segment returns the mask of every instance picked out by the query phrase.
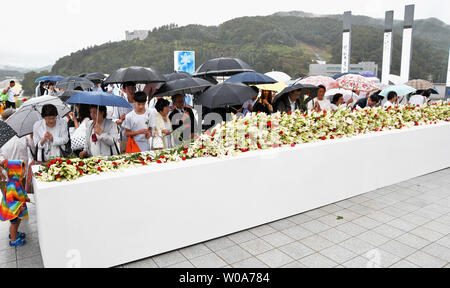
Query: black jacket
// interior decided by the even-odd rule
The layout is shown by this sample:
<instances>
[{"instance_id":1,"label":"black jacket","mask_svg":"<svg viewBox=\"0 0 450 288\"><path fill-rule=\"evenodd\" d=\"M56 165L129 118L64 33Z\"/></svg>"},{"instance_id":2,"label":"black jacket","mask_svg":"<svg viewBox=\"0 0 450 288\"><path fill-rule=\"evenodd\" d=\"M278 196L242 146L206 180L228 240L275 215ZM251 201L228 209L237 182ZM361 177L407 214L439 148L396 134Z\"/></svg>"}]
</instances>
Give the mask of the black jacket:
<instances>
[{"instance_id":1,"label":"black jacket","mask_svg":"<svg viewBox=\"0 0 450 288\"><path fill-rule=\"evenodd\" d=\"M366 98L361 98L363 99L359 99L354 106L353 109L357 109L355 108L358 107L358 106L363 109L367 107L368 105L368 99Z\"/></svg>"},{"instance_id":2,"label":"black jacket","mask_svg":"<svg viewBox=\"0 0 450 288\"><path fill-rule=\"evenodd\" d=\"M291 111L291 107L289 98L288 97L284 97L276 101L274 108L274 112L276 112L287 113ZM300 110L302 106L300 100L296 100L295 104L295 108L296 110Z\"/></svg>"},{"instance_id":3,"label":"black jacket","mask_svg":"<svg viewBox=\"0 0 450 288\"><path fill-rule=\"evenodd\" d=\"M179 128L183 125L183 122L181 120L182 116L183 116L178 109L174 109L174 111L169 114L169 118L172 124L173 131L177 130ZM191 108L184 108L184 111L188 112L190 117L190 123L184 123L190 125L190 129L191 133L195 133L195 117L193 112ZM178 117L174 119L174 121L178 124L174 124L173 119L176 115Z\"/></svg>"}]
</instances>

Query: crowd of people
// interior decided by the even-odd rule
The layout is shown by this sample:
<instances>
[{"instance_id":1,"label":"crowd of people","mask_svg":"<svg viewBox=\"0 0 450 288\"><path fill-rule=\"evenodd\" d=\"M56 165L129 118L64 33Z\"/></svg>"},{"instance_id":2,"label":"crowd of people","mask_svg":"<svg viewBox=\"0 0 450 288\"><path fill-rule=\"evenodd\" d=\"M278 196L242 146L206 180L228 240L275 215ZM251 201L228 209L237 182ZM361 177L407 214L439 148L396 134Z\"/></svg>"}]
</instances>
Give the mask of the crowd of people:
<instances>
[{"instance_id":1,"label":"crowd of people","mask_svg":"<svg viewBox=\"0 0 450 288\"><path fill-rule=\"evenodd\" d=\"M327 87L318 86L317 96L306 104L303 90L295 90L277 98L273 91L260 90L258 95L238 106L215 109L198 110L193 104L192 96L181 94L173 96L168 100L163 97L154 97L143 91L138 91L136 83L128 82L120 86L115 85L105 86L98 84L88 91L100 91L121 95L133 108L94 106L82 104L73 106L73 111L66 115L59 115L57 107L51 104L43 105L41 115L42 119L34 124L32 134L22 138L14 137L0 149L0 163L5 163L6 159L17 159L26 164L24 177L20 180L26 191L32 191L31 179L32 175L30 168L32 164L44 163L53 159L75 157L83 158L99 156L109 156L129 153L168 149L190 142L196 134L213 126L202 124L208 112L217 112L226 122L226 113L231 112L245 116L249 113L287 113L302 109L313 110L318 112L335 110L341 107L348 107L353 109L380 106L387 107L398 105L399 97L395 92L390 92L386 98L380 96L378 91L361 98L351 97L346 101L344 95L339 93L326 98ZM2 92L8 95L7 107L2 116L4 122L15 113L15 102L14 81L11 81L10 86ZM25 243L23 234L17 231L21 221L15 221L12 225L10 245L18 247ZM427 104L431 91L418 91L408 99L410 104L419 105ZM54 83L42 82L36 88L36 96L56 95ZM200 112L202 116L199 122L197 118ZM213 124L218 124L222 120L215 120ZM202 128L197 132L198 122ZM84 91L81 87L74 89Z\"/></svg>"},{"instance_id":2,"label":"crowd of people","mask_svg":"<svg viewBox=\"0 0 450 288\"><path fill-rule=\"evenodd\" d=\"M198 126L198 112L191 105L186 103L186 95L182 94L171 97L171 102L163 97L157 97L149 98L145 92L137 90L136 84L132 82L122 83L119 91L114 91L114 87L103 87L99 85L93 88L118 94L128 101L132 108L111 107L82 105L75 105L75 110L67 115L59 115L56 107L52 105L45 105L42 110L42 120L35 123L33 129L33 134L19 140L29 142L31 137L33 145L20 145L16 147L27 147L30 151L30 158L39 162L45 162L55 158L74 156L82 158L96 156L108 156L120 154L127 152L142 152L151 150L168 149L175 147L179 140L183 143L189 142L193 138ZM274 101L274 92L262 90L258 95L247 101L240 107L233 107L233 112L245 115L249 113L264 113L269 114L278 112L285 113L302 109L305 105L302 90L294 90ZM324 110L331 111L342 107L361 108L381 106L386 107L397 105L399 98L395 92L390 92L385 101L383 97L379 96L380 90L358 100L351 97L345 102L343 94L336 94L329 98L325 96L327 89L323 86L319 86L316 97L306 105L307 109L320 112ZM430 95L430 91L420 91L410 98L410 103L416 105L424 105ZM36 87L46 95L52 94L53 83ZM7 148L3 147L0 151L7 159L18 155L5 152ZM10 108L3 113L3 121L15 111ZM225 116L221 109L207 109L207 112L220 112L219 114ZM202 125L203 130L212 126ZM207 116L203 112L201 121ZM130 142L136 146L130 148ZM15 87L12 81L10 87ZM83 90L80 86L76 90ZM22 151L21 155L28 154ZM6 92L12 91L8 88Z\"/></svg>"}]
</instances>

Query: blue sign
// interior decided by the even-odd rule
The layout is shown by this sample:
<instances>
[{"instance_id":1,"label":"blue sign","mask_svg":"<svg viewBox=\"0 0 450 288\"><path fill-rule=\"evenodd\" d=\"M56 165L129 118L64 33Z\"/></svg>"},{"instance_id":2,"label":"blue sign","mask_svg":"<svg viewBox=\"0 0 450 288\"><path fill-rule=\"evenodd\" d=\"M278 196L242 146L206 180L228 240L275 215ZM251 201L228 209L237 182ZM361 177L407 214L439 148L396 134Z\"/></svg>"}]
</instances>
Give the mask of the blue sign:
<instances>
[{"instance_id":1,"label":"blue sign","mask_svg":"<svg viewBox=\"0 0 450 288\"><path fill-rule=\"evenodd\" d=\"M195 52L193 51L175 51L174 54L174 70L177 71L182 72L186 72L192 74L195 72Z\"/></svg>"}]
</instances>

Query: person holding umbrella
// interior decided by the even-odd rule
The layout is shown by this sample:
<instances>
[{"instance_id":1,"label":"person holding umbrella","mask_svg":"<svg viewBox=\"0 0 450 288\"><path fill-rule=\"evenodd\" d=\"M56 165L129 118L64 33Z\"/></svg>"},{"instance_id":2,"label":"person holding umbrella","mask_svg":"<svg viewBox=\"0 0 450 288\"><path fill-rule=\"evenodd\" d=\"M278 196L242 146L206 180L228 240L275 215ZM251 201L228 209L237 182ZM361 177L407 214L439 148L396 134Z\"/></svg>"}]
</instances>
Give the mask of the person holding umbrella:
<instances>
[{"instance_id":1,"label":"person holding umbrella","mask_svg":"<svg viewBox=\"0 0 450 288\"><path fill-rule=\"evenodd\" d=\"M278 102L276 107L276 111L283 113L286 113L293 112L296 110L302 109L301 108L300 98L301 94L301 90L296 90L294 91L290 91L288 95L279 101Z\"/></svg>"},{"instance_id":2,"label":"person holding umbrella","mask_svg":"<svg viewBox=\"0 0 450 288\"><path fill-rule=\"evenodd\" d=\"M398 100L398 96L396 92L392 91L388 94L387 99L388 100L384 103L383 107L385 108L392 107L396 105Z\"/></svg>"},{"instance_id":3,"label":"person holding umbrella","mask_svg":"<svg viewBox=\"0 0 450 288\"><path fill-rule=\"evenodd\" d=\"M28 169L30 164L33 160L33 155L35 155L35 147L32 134L25 136L20 138L15 136L8 141L2 146L0 148L0 155L5 159L9 159L20 160L25 163L26 173L27 177L23 179L25 180L23 186L27 188L27 191L30 191L31 185L31 179L29 179L28 174L32 172ZM3 121L6 121L11 115L15 113L15 110L11 109L6 109L2 115ZM1 134L5 133L5 131L0 131Z\"/></svg>"},{"instance_id":4,"label":"person holding umbrella","mask_svg":"<svg viewBox=\"0 0 450 288\"><path fill-rule=\"evenodd\" d=\"M134 98L136 91L136 84L133 82L125 82L122 86L122 90L126 96L126 101L130 104L132 108L120 107L115 107L113 113L112 118L119 128L122 128L122 125L126 117L130 112L134 110L135 106L135 102ZM121 136L120 149L123 154L126 150L126 146L128 139L125 134L124 130L122 130L120 136Z\"/></svg>"},{"instance_id":5,"label":"person holding umbrella","mask_svg":"<svg viewBox=\"0 0 450 288\"><path fill-rule=\"evenodd\" d=\"M272 114L274 110L273 109L272 102L273 100L272 91L266 90L262 90L261 95L258 99L258 100L253 107L253 112L256 113L260 112L262 113L269 114L267 115Z\"/></svg>"},{"instance_id":6,"label":"person holding umbrella","mask_svg":"<svg viewBox=\"0 0 450 288\"><path fill-rule=\"evenodd\" d=\"M92 121L90 121L86 134L86 141L84 149L80 154L80 158L103 156L111 156L120 154L116 141L118 138L118 132L117 125L111 119L107 119L107 110L106 106L100 106L92 105L90 108L90 113Z\"/></svg>"},{"instance_id":7,"label":"person holding umbrella","mask_svg":"<svg viewBox=\"0 0 450 288\"><path fill-rule=\"evenodd\" d=\"M431 96L430 90L417 90L416 94L412 96L411 97L409 100L409 104L412 105L419 105L421 106L427 103L428 98Z\"/></svg>"},{"instance_id":8,"label":"person holding umbrella","mask_svg":"<svg viewBox=\"0 0 450 288\"><path fill-rule=\"evenodd\" d=\"M358 108L363 109L367 107L376 107L378 104L380 100L380 99L377 93L373 93L369 98L363 98L357 101L353 108L355 109Z\"/></svg>"},{"instance_id":9,"label":"person holding umbrella","mask_svg":"<svg viewBox=\"0 0 450 288\"><path fill-rule=\"evenodd\" d=\"M178 94L172 97L174 110L170 113L169 118L172 124L173 131L175 131L181 127L182 127L184 123L188 121L189 124L184 127L189 128L190 134L190 138L189 140L194 138L195 130L195 118L193 110L185 105L185 98L183 94ZM189 139L184 139L184 131L181 132L180 139L182 141Z\"/></svg>"},{"instance_id":10,"label":"person holding umbrella","mask_svg":"<svg viewBox=\"0 0 450 288\"><path fill-rule=\"evenodd\" d=\"M67 122L59 118L58 117L58 110L53 104L47 104L42 107L41 116L43 120L36 122L33 127L33 139L36 146L36 160L39 161L44 162L54 158L58 158L62 157L65 146L69 141L69 137L67 125Z\"/></svg>"},{"instance_id":11,"label":"person holding umbrella","mask_svg":"<svg viewBox=\"0 0 450 288\"><path fill-rule=\"evenodd\" d=\"M152 142L152 150L157 150L170 149L174 147L173 139L172 134L173 131L171 122L168 117L170 111L169 106L170 104L168 100L164 99L160 99L156 104L155 108L157 112L155 118L154 123L152 123L152 133L153 137Z\"/></svg>"}]
</instances>

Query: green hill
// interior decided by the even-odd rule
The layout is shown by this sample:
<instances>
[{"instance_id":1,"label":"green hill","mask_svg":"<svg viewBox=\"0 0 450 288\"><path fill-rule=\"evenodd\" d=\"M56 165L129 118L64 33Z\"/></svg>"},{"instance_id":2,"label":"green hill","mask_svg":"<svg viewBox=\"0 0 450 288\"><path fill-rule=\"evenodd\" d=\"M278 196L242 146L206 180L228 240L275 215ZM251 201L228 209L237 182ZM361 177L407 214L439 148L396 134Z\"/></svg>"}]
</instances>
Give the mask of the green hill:
<instances>
[{"instance_id":1,"label":"green hill","mask_svg":"<svg viewBox=\"0 0 450 288\"><path fill-rule=\"evenodd\" d=\"M119 68L133 65L148 66L166 73L173 71L173 50L196 50L197 66L209 59L223 56L238 57L250 64L258 71L264 73L273 69L286 72L291 75L302 73L308 74L310 64L315 62L315 53L319 54L327 60L336 63L341 63L341 34L342 20L338 17L312 17L308 13L303 16L281 15L236 18L217 26L190 25L181 27L172 24L153 29L145 40L114 42L81 50L59 59L53 67L51 74L72 75L94 71L109 73ZM413 59L411 67L411 77L428 79L430 74L434 82L444 82L447 70L449 26L436 19L417 20L414 38ZM381 71L383 28L383 20L360 16L353 27L352 46L352 63L371 61L378 63ZM393 73L399 75L401 48L401 27L397 25L394 36ZM25 75L28 79L37 75Z\"/></svg>"}]
</instances>

